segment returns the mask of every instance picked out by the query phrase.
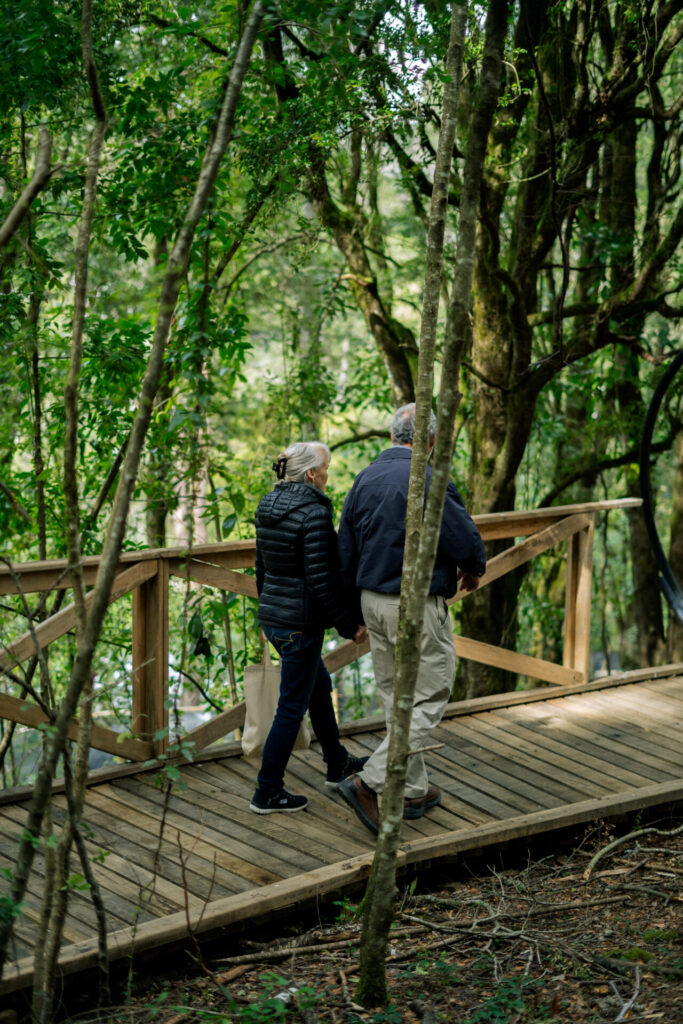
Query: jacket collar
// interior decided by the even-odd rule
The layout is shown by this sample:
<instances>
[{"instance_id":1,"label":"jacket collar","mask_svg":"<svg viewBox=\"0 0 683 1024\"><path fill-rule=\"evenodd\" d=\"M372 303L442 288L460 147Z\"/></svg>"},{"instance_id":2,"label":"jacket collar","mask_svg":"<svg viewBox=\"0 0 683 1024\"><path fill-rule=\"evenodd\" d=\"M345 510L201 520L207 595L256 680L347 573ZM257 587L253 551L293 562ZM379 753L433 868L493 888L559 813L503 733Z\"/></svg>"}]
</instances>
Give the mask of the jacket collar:
<instances>
[{"instance_id":1,"label":"jacket collar","mask_svg":"<svg viewBox=\"0 0 683 1024\"><path fill-rule=\"evenodd\" d=\"M412 448L399 445L396 445L384 450L379 454L378 459L389 461L396 459L405 459L410 460L412 453Z\"/></svg>"}]
</instances>

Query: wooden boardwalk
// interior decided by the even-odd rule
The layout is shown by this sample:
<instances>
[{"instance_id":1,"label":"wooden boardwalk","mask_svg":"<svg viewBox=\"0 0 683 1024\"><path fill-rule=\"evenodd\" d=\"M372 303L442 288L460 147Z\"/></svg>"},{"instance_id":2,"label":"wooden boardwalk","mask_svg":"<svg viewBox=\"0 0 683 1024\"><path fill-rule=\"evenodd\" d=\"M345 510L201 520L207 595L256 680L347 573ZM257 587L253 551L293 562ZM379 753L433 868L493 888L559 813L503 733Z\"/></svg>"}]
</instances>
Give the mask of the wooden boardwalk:
<instances>
[{"instance_id":1,"label":"wooden boardwalk","mask_svg":"<svg viewBox=\"0 0 683 1024\"><path fill-rule=\"evenodd\" d=\"M108 913L111 958L185 940L190 926L195 933L213 933L275 910L282 911L359 885L367 877L375 840L335 792L325 787L321 759L315 749L294 754L288 773L288 787L309 797L309 807L302 814L258 816L248 810L258 765L242 758L235 744L180 767L180 781L169 796L157 783L157 770L129 765L96 773L88 791L85 818L91 830L88 845ZM588 821L683 800L683 665L568 687L497 696L451 705L434 738L445 746L427 755L431 778L443 790L443 804L418 821L405 822L399 866L420 866L454 858L463 852ZM31 983L34 934L39 919L43 864L37 856L23 916L17 921L13 963L7 966L0 995ZM86 893L72 894L60 963L66 975L95 965L94 914ZM0 794L0 868L11 868L25 816L28 794ZM382 736L381 722L376 719L345 725L345 742L354 755L372 752ZM55 793L53 815L58 824L65 818L65 796Z\"/></svg>"}]
</instances>

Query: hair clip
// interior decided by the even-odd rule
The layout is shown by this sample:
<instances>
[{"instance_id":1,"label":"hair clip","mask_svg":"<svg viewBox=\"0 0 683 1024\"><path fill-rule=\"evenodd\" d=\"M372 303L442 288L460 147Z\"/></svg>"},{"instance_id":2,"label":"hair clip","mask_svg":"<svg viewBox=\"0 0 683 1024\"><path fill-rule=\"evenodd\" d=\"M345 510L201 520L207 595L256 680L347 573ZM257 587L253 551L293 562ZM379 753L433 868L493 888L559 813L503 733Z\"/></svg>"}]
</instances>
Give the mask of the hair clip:
<instances>
[{"instance_id":1,"label":"hair clip","mask_svg":"<svg viewBox=\"0 0 683 1024\"><path fill-rule=\"evenodd\" d=\"M284 480L286 473L287 457L281 456L272 465L272 469L276 472L277 480Z\"/></svg>"}]
</instances>

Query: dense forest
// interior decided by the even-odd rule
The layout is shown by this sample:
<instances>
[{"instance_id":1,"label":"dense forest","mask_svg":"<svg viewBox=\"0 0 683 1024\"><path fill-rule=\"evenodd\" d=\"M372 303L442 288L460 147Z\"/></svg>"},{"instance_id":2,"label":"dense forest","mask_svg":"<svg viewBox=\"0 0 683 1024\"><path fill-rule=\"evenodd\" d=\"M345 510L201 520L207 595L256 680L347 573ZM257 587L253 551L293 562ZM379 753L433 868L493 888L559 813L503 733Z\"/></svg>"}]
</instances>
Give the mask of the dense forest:
<instances>
[{"instance_id":1,"label":"dense forest","mask_svg":"<svg viewBox=\"0 0 683 1024\"><path fill-rule=\"evenodd\" d=\"M161 0L1 0L0 46L0 522L3 566L63 557L71 573L77 627L42 656L4 670L3 691L17 699L34 694L51 713L50 727L29 733L0 720L0 760L4 787L36 780L47 792L64 748L43 739L63 735L77 710L119 730L131 729L131 603L106 604L121 550L252 538L254 508L273 482L272 461L291 440L321 439L333 450L329 489L337 515L356 473L388 443L392 411L416 395L430 210L440 133L451 10L432 0L254 0ZM451 473L473 514L639 496L638 451L648 402L681 341L683 224L681 0L521 0L468 6L447 205L441 319L436 338L436 393L455 289L458 213L467 185L464 162L485 88L484 30L495 6L505 49L481 176L465 351L461 363ZM603 515L596 537L592 648L594 673L681 660L683 635L661 600L654 561L641 514L637 509ZM176 582L171 591L171 694L173 731L183 731L192 717L239 701L243 668L261 652L255 599ZM461 605L456 628L475 639L561 661L566 556L559 549L496 581ZM652 468L658 523L676 575L683 578L683 441L679 385L672 388L656 422ZM7 644L60 607L62 593L3 597L0 642ZM528 684L528 680L463 660L453 696L477 696ZM341 710L348 718L373 710L371 670L364 660L345 670L340 683ZM82 557L102 553L102 567L86 609Z\"/></svg>"},{"instance_id":2,"label":"dense forest","mask_svg":"<svg viewBox=\"0 0 683 1024\"><path fill-rule=\"evenodd\" d=\"M116 512L114 494L130 447L144 367L159 362L130 491L124 547L159 546L251 537L254 505L272 483L271 459L291 440L321 438L333 448L330 490L337 512L355 473L386 444L392 408L414 397L427 220L438 134L449 13L435 3L267 3L234 115L233 133L178 267L173 249L186 227L205 150L217 136L229 68L250 12L240 3L172 4L109 2L93 4L88 54L81 45L81 3L20 2L3 5L0 352L5 409L0 423L2 555L10 563L98 553ZM463 360L452 474L473 514L638 494L638 444L649 396L680 341L681 197L680 3L521 3L510 8L504 68L481 190L468 349ZM679 657L680 633L662 608L652 556L639 512L606 516L598 535L593 623L596 665L630 667ZM238 697L242 667L259 646L254 601L187 587L174 595L175 705L224 706ZM557 553L495 583L464 605L459 625L468 636L553 657L561 645L564 557ZM675 571L683 560L681 451L677 394L660 414L653 451L658 513ZM450 293L462 164L477 91L485 5L471 5L450 188L443 298ZM98 715L125 719L130 645L128 614L112 609L94 657ZM519 683L481 665L461 664L455 693L474 696ZM7 599L2 613L5 643L47 610ZM50 651L56 698L76 654L73 636ZM2 752L5 783L22 781L27 773L5 734ZM361 667L346 677L350 715L367 707ZM165 288L172 277L177 294L170 308Z\"/></svg>"}]
</instances>

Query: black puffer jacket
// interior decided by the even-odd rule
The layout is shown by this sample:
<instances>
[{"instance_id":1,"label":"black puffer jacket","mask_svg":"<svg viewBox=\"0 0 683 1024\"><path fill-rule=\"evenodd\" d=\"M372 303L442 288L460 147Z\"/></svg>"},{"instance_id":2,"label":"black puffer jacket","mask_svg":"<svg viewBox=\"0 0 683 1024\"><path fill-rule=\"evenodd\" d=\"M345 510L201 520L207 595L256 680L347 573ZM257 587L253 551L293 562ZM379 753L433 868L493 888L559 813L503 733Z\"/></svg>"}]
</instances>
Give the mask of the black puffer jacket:
<instances>
[{"instance_id":1,"label":"black puffer jacket","mask_svg":"<svg viewBox=\"0 0 683 1024\"><path fill-rule=\"evenodd\" d=\"M259 618L262 623L290 628L294 630L335 627L343 637L352 638L357 628L358 620L344 594L339 573L336 535L333 527L331 502L324 494L308 483L281 483L261 499L255 515L256 529L256 578L259 597Z\"/></svg>"}]
</instances>

